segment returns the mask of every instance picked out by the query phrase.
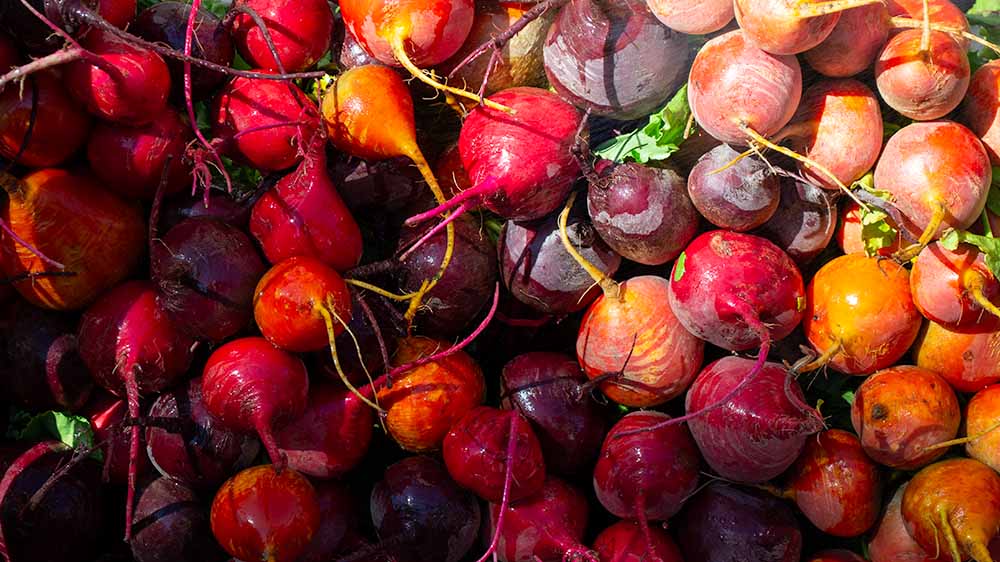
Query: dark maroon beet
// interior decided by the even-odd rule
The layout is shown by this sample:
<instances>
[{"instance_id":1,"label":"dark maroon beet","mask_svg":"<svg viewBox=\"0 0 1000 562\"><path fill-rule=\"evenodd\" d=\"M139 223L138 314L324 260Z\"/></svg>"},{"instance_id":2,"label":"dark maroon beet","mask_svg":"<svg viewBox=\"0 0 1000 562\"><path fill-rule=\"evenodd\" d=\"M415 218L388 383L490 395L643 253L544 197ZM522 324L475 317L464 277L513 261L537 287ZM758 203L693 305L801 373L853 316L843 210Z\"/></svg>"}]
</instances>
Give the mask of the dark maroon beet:
<instances>
[{"instance_id":1,"label":"dark maroon beet","mask_svg":"<svg viewBox=\"0 0 1000 562\"><path fill-rule=\"evenodd\" d=\"M191 218L205 218L218 220L245 230L248 223L252 206L247 202L237 201L227 194L212 188L209 192L209 201L207 207L204 198L203 193L191 194L187 192L164 201L162 215L159 227L165 233L184 220ZM234 190L241 190L240 186L234 185Z\"/></svg>"},{"instance_id":2,"label":"dark maroon beet","mask_svg":"<svg viewBox=\"0 0 1000 562\"><path fill-rule=\"evenodd\" d=\"M587 202L589 214L595 228L606 243L625 258L647 265L660 265L675 259L696 233L698 225L698 214L687 193L685 180L672 170L648 167L637 163L626 163L611 166L602 171L599 181L589 185Z\"/></svg>"},{"instance_id":3,"label":"dark maroon beet","mask_svg":"<svg viewBox=\"0 0 1000 562\"><path fill-rule=\"evenodd\" d=\"M87 401L94 384L89 372L82 363L77 347L76 320L73 315L36 308L22 300L12 306L9 334L6 339L6 362L0 369L0 379L8 399L29 410L38 411L54 409L78 410Z\"/></svg>"},{"instance_id":4,"label":"dark maroon beet","mask_svg":"<svg viewBox=\"0 0 1000 562\"><path fill-rule=\"evenodd\" d=\"M369 383L368 376L376 377L387 368L386 359L392 357L396 349L398 338L406 335L400 314L384 299L351 291L352 312L351 319L347 324L347 328L335 338L340 366L350 381L357 386ZM337 381L341 380L328 348L310 355L310 373L323 375ZM355 348L355 337L358 343Z\"/></svg>"},{"instance_id":5,"label":"dark maroon beet","mask_svg":"<svg viewBox=\"0 0 1000 562\"><path fill-rule=\"evenodd\" d=\"M328 562L337 558L337 555L359 547L361 538L359 534L356 505L347 484L336 481L312 482L320 509L320 525L305 552L297 558L295 562Z\"/></svg>"},{"instance_id":6,"label":"dark maroon beet","mask_svg":"<svg viewBox=\"0 0 1000 562\"><path fill-rule=\"evenodd\" d=\"M647 411L628 414L612 427L605 440L594 473L594 487L598 499L607 510L618 517L638 520L645 526L647 520L665 521L677 513L685 502L696 490L699 478L700 455L688 429L680 424L662 427L640 433L625 435L629 431L653 426L668 419L667 415L659 412Z\"/></svg>"},{"instance_id":7,"label":"dark maroon beet","mask_svg":"<svg viewBox=\"0 0 1000 562\"><path fill-rule=\"evenodd\" d=\"M561 239L557 213L537 221L523 222L507 221L498 243L498 250L501 275L505 285L518 300L542 312L561 315L582 310L602 292L588 273L580 267L566 250ZM584 257L609 276L616 272L621 262L620 256L610 249L600 237L588 217L582 201L578 200L574 205L567 220L568 239Z\"/></svg>"},{"instance_id":8,"label":"dark maroon beet","mask_svg":"<svg viewBox=\"0 0 1000 562\"><path fill-rule=\"evenodd\" d=\"M509 410L503 411L489 407L481 406L473 409L455 423L443 442L442 452L447 469L456 482L490 502L500 503L503 497L507 471L511 471L510 501L516 501L534 495L540 491L545 481L545 467L539 442L530 426L518 412ZM510 443L512 431L514 435L513 450Z\"/></svg>"},{"instance_id":9,"label":"dark maroon beet","mask_svg":"<svg viewBox=\"0 0 1000 562\"><path fill-rule=\"evenodd\" d=\"M426 456L414 456L395 463L386 469L382 480L375 485L371 497L372 520L385 549L398 562L458 562L472 548L480 526L480 508L474 496L457 485L440 463Z\"/></svg>"},{"instance_id":10,"label":"dark maroon beet","mask_svg":"<svg viewBox=\"0 0 1000 562\"><path fill-rule=\"evenodd\" d=\"M497 280L497 263L495 249L483 230L477 225L468 220L458 220L453 223L455 227L455 247L449 266L440 280L424 298L424 308L415 320L422 333L451 336L461 332L491 300ZM446 234L443 230L435 234L402 261L400 288L404 291L411 292L419 290L424 281L433 277L439 272L447 241ZM426 225L410 231L401 237L400 244L401 249L429 230L430 226Z\"/></svg>"},{"instance_id":11,"label":"dark maroon beet","mask_svg":"<svg viewBox=\"0 0 1000 562\"><path fill-rule=\"evenodd\" d=\"M595 114L625 120L643 117L660 107L684 80L689 50L685 35L670 30L653 15L643 0L573 0L561 10L549 30L543 50L546 74L551 85L560 96L580 108L589 109Z\"/></svg>"},{"instance_id":12,"label":"dark maroon beet","mask_svg":"<svg viewBox=\"0 0 1000 562\"><path fill-rule=\"evenodd\" d=\"M233 335L249 323L252 317L252 303L254 288L266 270L265 266L249 237L237 228L214 219L196 218L184 221L171 229L159 239L153 241L151 251L151 274L161 293L161 302L180 328L195 338L219 341Z\"/></svg>"},{"instance_id":13,"label":"dark maroon beet","mask_svg":"<svg viewBox=\"0 0 1000 562\"><path fill-rule=\"evenodd\" d=\"M781 186L781 198L778 208L768 221L759 227L754 233L772 241L800 265L809 262L828 246L837 228L837 208L833 192L783 176L780 180Z\"/></svg>"},{"instance_id":14,"label":"dark maroon beet","mask_svg":"<svg viewBox=\"0 0 1000 562\"><path fill-rule=\"evenodd\" d=\"M807 436L820 430L823 423L819 413L805 405L801 389L780 364L764 363L763 369L727 403L688 421L689 427L707 463L722 477L739 482L760 483L778 476L794 463L804 447ZM686 408L688 412L696 412L719 401L742 382L755 365L753 360L728 355L710 364L698 376L687 393Z\"/></svg>"},{"instance_id":15,"label":"dark maroon beet","mask_svg":"<svg viewBox=\"0 0 1000 562\"><path fill-rule=\"evenodd\" d=\"M140 13L130 30L137 35L149 41L166 44L178 51L184 52L186 28L190 13L190 5L180 2L168 1L155 4ZM195 34L192 41L192 56L229 67L233 60L235 52L230 35L217 17L204 9L199 9L195 24ZM191 75L193 99L207 98L226 78L224 74L193 66ZM170 71L172 86L172 93L175 99L183 99L183 63L169 58L166 62Z\"/></svg>"},{"instance_id":16,"label":"dark maroon beet","mask_svg":"<svg viewBox=\"0 0 1000 562\"><path fill-rule=\"evenodd\" d=\"M504 367L501 380L504 408L517 410L531 423L542 447L547 470L566 475L574 475L589 470L597 456L606 432L610 424L607 413L590 395L584 386L588 381L575 359L560 353L532 352L517 356Z\"/></svg>"},{"instance_id":17,"label":"dark maroon beet","mask_svg":"<svg viewBox=\"0 0 1000 562\"><path fill-rule=\"evenodd\" d=\"M371 438L374 421L371 408L341 384L323 382L310 387L308 405L304 414L278 432L276 436L278 445L287 458L289 467L306 475L318 478L329 478L341 476L355 466L366 454Z\"/></svg>"},{"instance_id":18,"label":"dark maroon beet","mask_svg":"<svg viewBox=\"0 0 1000 562\"><path fill-rule=\"evenodd\" d=\"M104 456L105 472L109 482L120 485L127 484L130 456L130 429L122 423L127 416L127 403L99 389L85 407L83 413L88 419L94 432L95 440L99 443L103 443L101 450ZM147 455L140 453L137 457L137 477L141 477L150 471L151 467Z\"/></svg>"},{"instance_id":19,"label":"dark maroon beet","mask_svg":"<svg viewBox=\"0 0 1000 562\"><path fill-rule=\"evenodd\" d=\"M377 209L382 212L402 210L426 193L426 188L418 183L413 175L406 172L412 164L408 158L402 157L371 162L342 154L329 158L329 168L330 176L351 212L360 218L365 218L363 212Z\"/></svg>"},{"instance_id":20,"label":"dark maroon beet","mask_svg":"<svg viewBox=\"0 0 1000 562\"><path fill-rule=\"evenodd\" d=\"M166 477L162 477L153 481L142 491L137 504L133 526L133 537L130 542L131 550L136 562L221 562L227 559L226 554L220 549L211 532L208 506L201 502L194 491L177 481Z\"/></svg>"},{"instance_id":21,"label":"dark maroon beet","mask_svg":"<svg viewBox=\"0 0 1000 562\"><path fill-rule=\"evenodd\" d=\"M97 462L85 459L53 482L45 494L35 495L57 470L71 459L74 452L60 442L46 441L33 446L11 463L0 481L0 555L12 562L49 562L75 560L89 560L97 554L102 530L102 501L101 468ZM35 505L31 504L33 497L38 501Z\"/></svg>"},{"instance_id":22,"label":"dark maroon beet","mask_svg":"<svg viewBox=\"0 0 1000 562\"><path fill-rule=\"evenodd\" d=\"M776 211L780 197L780 183L777 176L771 173L767 164L753 156L745 157L724 170L718 171L739 157L740 153L727 145L720 145L704 155L693 168L688 178L688 192L695 207L710 222L721 228L739 231L751 230L767 222Z\"/></svg>"},{"instance_id":23,"label":"dark maroon beet","mask_svg":"<svg viewBox=\"0 0 1000 562\"><path fill-rule=\"evenodd\" d=\"M163 394L155 401L149 411L149 417L176 420L177 428L163 428L152 426L146 429L147 452L150 459L160 474L173 478L199 490L213 491L228 478L249 465L257 455L260 449L259 441L253 435L231 432L223 428L205 409L201 396L201 378L195 378L186 385Z\"/></svg>"},{"instance_id":24,"label":"dark maroon beet","mask_svg":"<svg viewBox=\"0 0 1000 562\"><path fill-rule=\"evenodd\" d=\"M685 560L703 562L799 562L803 545L801 531L792 511L783 501L765 493L743 489L720 483L713 483L693 497L677 522L676 533Z\"/></svg>"},{"instance_id":25,"label":"dark maroon beet","mask_svg":"<svg viewBox=\"0 0 1000 562\"><path fill-rule=\"evenodd\" d=\"M593 553L580 543L586 528L589 508L586 498L579 490L558 479L550 477L546 481L542 491L534 496L511 504L505 512L497 548L500 558L506 562L543 560L548 561L565 561L598 562ZM490 504L492 526L496 527L500 513L500 504Z\"/></svg>"}]
</instances>

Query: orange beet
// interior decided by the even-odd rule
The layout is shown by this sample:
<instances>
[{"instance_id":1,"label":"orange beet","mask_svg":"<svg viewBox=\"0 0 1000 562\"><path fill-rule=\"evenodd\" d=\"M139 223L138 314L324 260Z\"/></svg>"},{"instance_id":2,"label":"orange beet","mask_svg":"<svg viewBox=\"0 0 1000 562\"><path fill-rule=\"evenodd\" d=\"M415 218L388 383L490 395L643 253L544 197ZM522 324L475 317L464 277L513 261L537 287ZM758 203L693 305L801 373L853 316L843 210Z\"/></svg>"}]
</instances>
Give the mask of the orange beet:
<instances>
[{"instance_id":1,"label":"orange beet","mask_svg":"<svg viewBox=\"0 0 1000 562\"><path fill-rule=\"evenodd\" d=\"M482 404L485 397L485 383L481 369L468 354L461 350L440 359L407 370L392 381L392 388L382 387L377 394L377 403L387 411L385 423L389 433L404 449L413 452L424 452L439 449L444 438L454 423L476 406ZM400 366L451 347L449 343L422 337L409 337L400 340L394 360L395 366Z\"/></svg>"},{"instance_id":2,"label":"orange beet","mask_svg":"<svg viewBox=\"0 0 1000 562\"><path fill-rule=\"evenodd\" d=\"M928 464L948 451L946 447L931 448L933 445L953 439L959 428L961 414L956 396L946 382L933 372L914 366L896 366L878 372L867 378L857 390L851 412L852 424L866 453L878 463L897 469L912 470Z\"/></svg>"},{"instance_id":3,"label":"orange beet","mask_svg":"<svg viewBox=\"0 0 1000 562\"><path fill-rule=\"evenodd\" d=\"M918 366L934 371L960 392L976 392L992 384L1000 382L1000 331L976 332L956 331L931 321L923 329L914 347L913 354Z\"/></svg>"},{"instance_id":4,"label":"orange beet","mask_svg":"<svg viewBox=\"0 0 1000 562\"><path fill-rule=\"evenodd\" d=\"M993 385L976 393L968 404L966 411L966 435L979 437L964 444L966 453L971 457L989 466L995 470L1000 470L1000 431L995 429L1000 420L1000 385Z\"/></svg>"},{"instance_id":5,"label":"orange beet","mask_svg":"<svg viewBox=\"0 0 1000 562\"><path fill-rule=\"evenodd\" d=\"M141 257L145 248L146 226L140 210L105 190L89 176L57 169L42 169L29 174L19 181L8 174L0 174L0 184L9 196L0 203L0 218L7 223L16 234L50 258L63 264L66 272L75 272L74 276L42 277L17 282L13 285L23 297L36 306L58 310L71 310L83 308L105 290L119 283L130 273ZM56 270L7 234L0 234L0 264L4 275L11 277Z\"/></svg>"}]
</instances>

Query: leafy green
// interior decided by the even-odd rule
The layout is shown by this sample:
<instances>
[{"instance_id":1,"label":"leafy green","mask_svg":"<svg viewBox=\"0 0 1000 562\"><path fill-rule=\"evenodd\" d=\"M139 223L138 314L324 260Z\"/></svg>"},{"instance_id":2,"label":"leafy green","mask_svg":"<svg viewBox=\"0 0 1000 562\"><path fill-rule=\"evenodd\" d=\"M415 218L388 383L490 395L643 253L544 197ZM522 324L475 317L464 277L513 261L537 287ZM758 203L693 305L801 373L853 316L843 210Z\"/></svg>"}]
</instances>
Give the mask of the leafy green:
<instances>
[{"instance_id":1,"label":"leafy green","mask_svg":"<svg viewBox=\"0 0 1000 562\"><path fill-rule=\"evenodd\" d=\"M952 229L945 233L939 242L945 248L949 250L956 250L961 243L968 243L978 248L984 255L985 262L987 266L995 276L1000 277L1000 239L986 235L978 235L963 231L959 231Z\"/></svg>"},{"instance_id":2,"label":"leafy green","mask_svg":"<svg viewBox=\"0 0 1000 562\"><path fill-rule=\"evenodd\" d=\"M685 83L664 108L650 116L646 125L630 133L620 135L598 147L594 154L600 157L617 162L623 162L629 159L641 163L666 159L677 150L685 139L691 115L687 94L687 86Z\"/></svg>"},{"instance_id":3,"label":"leafy green","mask_svg":"<svg viewBox=\"0 0 1000 562\"><path fill-rule=\"evenodd\" d=\"M988 194L987 205L988 210L996 215L1000 215L1000 167L993 167L992 171L993 177L991 188Z\"/></svg>"},{"instance_id":4,"label":"leafy green","mask_svg":"<svg viewBox=\"0 0 1000 562\"><path fill-rule=\"evenodd\" d=\"M898 231L888 222L889 214L877 207L868 206L859 208L861 227L861 235L866 254L874 257L881 249L892 246L897 241ZM884 190L879 190L874 187L873 173L869 172L851 185L851 189L861 189L885 201L891 201L891 194Z\"/></svg>"},{"instance_id":5,"label":"leafy green","mask_svg":"<svg viewBox=\"0 0 1000 562\"><path fill-rule=\"evenodd\" d=\"M686 269L686 253L682 252L677 259L674 271L673 279L674 283L680 281L684 274Z\"/></svg>"},{"instance_id":6,"label":"leafy green","mask_svg":"<svg viewBox=\"0 0 1000 562\"><path fill-rule=\"evenodd\" d=\"M95 445L95 438L93 429L88 420L84 417L51 410L33 416L29 413L19 410L12 413L8 430L7 437L14 440L37 441L56 439L74 449L89 449ZM96 451L95 456L100 459L100 452Z\"/></svg>"},{"instance_id":7,"label":"leafy green","mask_svg":"<svg viewBox=\"0 0 1000 562\"><path fill-rule=\"evenodd\" d=\"M995 43L1000 39L1000 0L978 0L967 13L967 18L971 25L978 26L977 35L988 41ZM969 52L970 67L973 72L989 61L997 59L998 55L989 48L977 47Z\"/></svg>"}]
</instances>

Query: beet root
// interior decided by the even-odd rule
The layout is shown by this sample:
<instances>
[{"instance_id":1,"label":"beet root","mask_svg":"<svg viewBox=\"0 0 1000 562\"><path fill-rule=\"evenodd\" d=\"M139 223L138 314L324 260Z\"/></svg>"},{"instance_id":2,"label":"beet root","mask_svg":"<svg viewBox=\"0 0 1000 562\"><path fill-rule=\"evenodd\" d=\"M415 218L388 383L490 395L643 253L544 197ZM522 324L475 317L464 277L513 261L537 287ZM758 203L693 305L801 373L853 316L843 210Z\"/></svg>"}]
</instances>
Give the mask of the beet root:
<instances>
[{"instance_id":1,"label":"beet root","mask_svg":"<svg viewBox=\"0 0 1000 562\"><path fill-rule=\"evenodd\" d=\"M966 434L971 438L965 445L966 453L971 457L989 466L995 470L1000 466L1000 457L997 446L1000 441L1000 432L993 431L1000 422L1000 416L997 409L997 402L1000 397L1000 386L994 385L977 392L968 403L966 413Z\"/></svg>"},{"instance_id":2,"label":"beet root","mask_svg":"<svg viewBox=\"0 0 1000 562\"><path fill-rule=\"evenodd\" d=\"M814 70L828 77L841 78L851 77L871 67L888 39L890 30L889 13L885 5L878 3L857 7L843 12L833 30L822 43L803 53L803 57Z\"/></svg>"},{"instance_id":3,"label":"beet root","mask_svg":"<svg viewBox=\"0 0 1000 562\"><path fill-rule=\"evenodd\" d=\"M501 560L508 562L539 559L546 560L583 560L587 562L597 562L594 554L580 544L587 523L588 505L584 495L568 484L558 479L549 477L540 493L527 499L511 504L503 514L503 521L497 551ZM491 504L491 521L495 528L500 514L500 505Z\"/></svg>"},{"instance_id":4,"label":"beet root","mask_svg":"<svg viewBox=\"0 0 1000 562\"><path fill-rule=\"evenodd\" d=\"M203 506L195 492L171 478L162 477L153 481L142 491L137 504L133 526L134 534L130 544L132 553L137 562L221 562L227 558L212 535L207 505Z\"/></svg>"},{"instance_id":5,"label":"beet root","mask_svg":"<svg viewBox=\"0 0 1000 562\"><path fill-rule=\"evenodd\" d=\"M607 528L598 535L593 544L593 548L601 560L606 560L614 562L643 562L647 560L657 560L661 562L683 562L682 556L674 541L667 532L661 528L653 527L648 529L648 540L637 522L622 520Z\"/></svg>"},{"instance_id":6,"label":"beet root","mask_svg":"<svg viewBox=\"0 0 1000 562\"><path fill-rule=\"evenodd\" d=\"M765 162L755 157L741 158L732 165L727 165L740 157L739 153L727 145L721 145L709 151L699 159L689 174L687 187L690 198L700 214L713 224L721 228L743 232L760 226L769 220L779 206L780 194L780 181Z\"/></svg>"},{"instance_id":7,"label":"beet root","mask_svg":"<svg viewBox=\"0 0 1000 562\"><path fill-rule=\"evenodd\" d=\"M837 209L835 196L822 188L790 178L782 177L780 203L771 218L752 233L771 241L784 251L800 266L810 262L830 244L837 227Z\"/></svg>"},{"instance_id":8,"label":"beet root","mask_svg":"<svg viewBox=\"0 0 1000 562\"><path fill-rule=\"evenodd\" d=\"M977 392L990 385L1000 382L1000 331L992 331L981 333L950 329L930 320L924 327L913 348L913 354L918 366L937 373L959 392Z\"/></svg>"},{"instance_id":9,"label":"beet root","mask_svg":"<svg viewBox=\"0 0 1000 562\"><path fill-rule=\"evenodd\" d=\"M901 510L902 498L909 483L903 483L895 492L885 509L876 531L869 544L869 556L872 562L930 562L939 558L928 555L910 535L906 527Z\"/></svg>"},{"instance_id":10,"label":"beet root","mask_svg":"<svg viewBox=\"0 0 1000 562\"><path fill-rule=\"evenodd\" d=\"M10 86L0 91L0 156L33 167L46 167L59 165L68 159L85 143L92 124L92 118L77 101L71 97L59 75L53 72L39 72L27 77L23 88ZM30 139L27 134L32 118L33 106L35 114ZM7 71L0 67L0 73Z\"/></svg>"},{"instance_id":11,"label":"beet root","mask_svg":"<svg viewBox=\"0 0 1000 562\"><path fill-rule=\"evenodd\" d=\"M291 4L277 0L237 0L233 5L237 16L233 19L232 33L235 45L242 57L254 67L270 71L297 72L313 66L329 49L329 39L333 32L334 18L329 5L323 0L304 0ZM258 14L266 27L272 43L279 56L276 61L263 31L247 13L241 12L240 8L249 8Z\"/></svg>"}]
</instances>

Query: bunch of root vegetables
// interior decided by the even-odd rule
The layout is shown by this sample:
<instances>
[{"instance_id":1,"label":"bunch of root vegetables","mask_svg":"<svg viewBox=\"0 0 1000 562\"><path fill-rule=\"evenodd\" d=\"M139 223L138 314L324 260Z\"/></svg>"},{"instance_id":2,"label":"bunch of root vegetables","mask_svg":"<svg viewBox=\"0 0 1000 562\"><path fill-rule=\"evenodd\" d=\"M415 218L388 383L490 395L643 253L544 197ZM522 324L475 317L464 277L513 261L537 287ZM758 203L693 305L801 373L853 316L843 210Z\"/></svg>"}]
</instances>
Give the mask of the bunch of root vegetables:
<instances>
[{"instance_id":1,"label":"bunch of root vegetables","mask_svg":"<svg viewBox=\"0 0 1000 562\"><path fill-rule=\"evenodd\" d=\"M1 0L0 22L0 561L9 562L851 562L1000 561L1000 241L1000 9L996 0L497 0Z\"/></svg>"}]
</instances>

